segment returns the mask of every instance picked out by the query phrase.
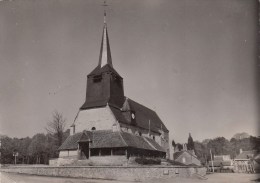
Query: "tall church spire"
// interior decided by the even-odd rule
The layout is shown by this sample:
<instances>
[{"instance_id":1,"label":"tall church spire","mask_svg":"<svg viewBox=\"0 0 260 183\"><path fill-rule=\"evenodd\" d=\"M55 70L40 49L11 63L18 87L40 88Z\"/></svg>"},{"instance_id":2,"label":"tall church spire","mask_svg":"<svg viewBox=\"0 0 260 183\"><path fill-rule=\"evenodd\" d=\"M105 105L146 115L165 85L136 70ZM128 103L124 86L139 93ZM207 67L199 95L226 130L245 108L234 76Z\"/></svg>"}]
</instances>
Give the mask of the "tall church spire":
<instances>
[{"instance_id":1,"label":"tall church spire","mask_svg":"<svg viewBox=\"0 0 260 183\"><path fill-rule=\"evenodd\" d=\"M104 0L104 5L103 3L104 9L104 21L103 32L101 46L99 60L99 65L101 68L106 65L108 64L112 67L113 67L112 62L112 60L110 48L108 35L107 30L106 16L106 12L105 8L107 5L105 1Z\"/></svg>"},{"instance_id":2,"label":"tall church spire","mask_svg":"<svg viewBox=\"0 0 260 183\"><path fill-rule=\"evenodd\" d=\"M124 94L123 79L112 66L112 61L110 48L107 30L106 16L106 12L104 9L104 23L102 39L99 58L99 64L92 72L88 74L87 79L87 83L86 98L85 103L81 106L80 110L84 110L86 109L99 107L108 105L116 107L121 108L123 104L125 99ZM107 6L105 2L104 1L104 6Z\"/></svg>"}]
</instances>

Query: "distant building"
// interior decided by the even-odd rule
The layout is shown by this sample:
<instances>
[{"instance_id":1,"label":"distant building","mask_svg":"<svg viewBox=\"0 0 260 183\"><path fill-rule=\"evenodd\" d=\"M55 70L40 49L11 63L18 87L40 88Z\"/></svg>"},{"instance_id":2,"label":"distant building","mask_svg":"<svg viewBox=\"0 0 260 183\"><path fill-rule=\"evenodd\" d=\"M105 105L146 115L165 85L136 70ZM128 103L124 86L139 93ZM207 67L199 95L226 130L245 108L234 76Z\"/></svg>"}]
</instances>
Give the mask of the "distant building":
<instances>
[{"instance_id":1,"label":"distant building","mask_svg":"<svg viewBox=\"0 0 260 183\"><path fill-rule=\"evenodd\" d=\"M177 162L179 162L186 165L192 165L201 166L201 164L200 160L198 160L197 156L195 154L194 150L187 150L186 144L183 145L183 150L179 150L177 147L176 150L173 154L173 160Z\"/></svg>"},{"instance_id":2,"label":"distant building","mask_svg":"<svg viewBox=\"0 0 260 183\"><path fill-rule=\"evenodd\" d=\"M235 157L234 160L234 171L240 173L250 173L259 172L260 168L260 154L256 152L258 151L253 150L247 151L243 151L241 148L240 150L240 154Z\"/></svg>"},{"instance_id":3,"label":"distant building","mask_svg":"<svg viewBox=\"0 0 260 183\"><path fill-rule=\"evenodd\" d=\"M211 171L213 171L213 168L214 166L214 171L219 172L232 172L234 167L233 165L233 161L231 160L230 155L214 155L213 160L214 161L209 161L208 165ZM213 165L213 167L211 166Z\"/></svg>"},{"instance_id":4,"label":"distant building","mask_svg":"<svg viewBox=\"0 0 260 183\"><path fill-rule=\"evenodd\" d=\"M86 100L80 109L75 120L71 126L71 134L59 148L59 158L80 160L85 159L95 159L105 157L110 158L112 162L116 159L124 157L126 159L132 156L156 157L165 158L169 158L169 131L156 113L156 112L140 104L129 98L125 97L124 92L123 79L113 67L110 46L108 36L107 27L104 14L104 23L102 40L98 66L91 72L87 76Z\"/></svg>"}]
</instances>

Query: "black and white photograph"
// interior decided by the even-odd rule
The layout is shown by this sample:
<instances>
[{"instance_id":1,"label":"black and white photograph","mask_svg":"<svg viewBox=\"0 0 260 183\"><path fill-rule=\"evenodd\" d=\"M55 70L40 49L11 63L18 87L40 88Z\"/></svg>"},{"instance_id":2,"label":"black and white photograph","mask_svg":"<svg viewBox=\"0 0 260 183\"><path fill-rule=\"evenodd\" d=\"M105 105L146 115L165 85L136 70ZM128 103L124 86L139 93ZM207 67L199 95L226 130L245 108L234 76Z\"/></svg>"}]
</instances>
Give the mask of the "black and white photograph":
<instances>
[{"instance_id":1,"label":"black and white photograph","mask_svg":"<svg viewBox=\"0 0 260 183\"><path fill-rule=\"evenodd\" d=\"M95 0L0 0L0 183L128 183L133 182L156 183L249 183L260 182L260 107L259 0Z\"/></svg>"}]
</instances>

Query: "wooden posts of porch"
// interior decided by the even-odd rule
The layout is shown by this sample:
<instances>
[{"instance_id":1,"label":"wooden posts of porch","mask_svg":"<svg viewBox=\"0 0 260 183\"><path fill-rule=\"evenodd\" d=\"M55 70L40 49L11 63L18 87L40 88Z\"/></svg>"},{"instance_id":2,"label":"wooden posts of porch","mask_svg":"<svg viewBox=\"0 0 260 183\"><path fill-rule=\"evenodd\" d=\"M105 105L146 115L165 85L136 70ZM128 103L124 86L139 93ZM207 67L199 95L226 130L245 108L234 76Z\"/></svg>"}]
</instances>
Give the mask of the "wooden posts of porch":
<instances>
[{"instance_id":1,"label":"wooden posts of porch","mask_svg":"<svg viewBox=\"0 0 260 183\"><path fill-rule=\"evenodd\" d=\"M127 160L128 158L128 152L126 148L125 153Z\"/></svg>"}]
</instances>

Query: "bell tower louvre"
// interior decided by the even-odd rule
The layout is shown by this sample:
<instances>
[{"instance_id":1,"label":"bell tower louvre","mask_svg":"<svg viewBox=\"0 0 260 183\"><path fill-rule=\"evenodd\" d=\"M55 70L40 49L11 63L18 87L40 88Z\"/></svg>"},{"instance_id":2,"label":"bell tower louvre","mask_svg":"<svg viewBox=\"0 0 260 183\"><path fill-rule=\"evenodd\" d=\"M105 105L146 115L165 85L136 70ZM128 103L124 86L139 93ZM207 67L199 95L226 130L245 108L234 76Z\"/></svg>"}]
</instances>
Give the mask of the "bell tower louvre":
<instances>
[{"instance_id":1,"label":"bell tower louvre","mask_svg":"<svg viewBox=\"0 0 260 183\"><path fill-rule=\"evenodd\" d=\"M101 44L99 60L98 65L87 77L87 81L86 98L85 103L81 106L80 110L99 107L104 106L108 104L115 107L119 108L123 105L124 101L124 96L123 79L116 71L113 67L110 47L107 29L106 18L106 13L104 13L104 22L102 39Z\"/></svg>"}]
</instances>

